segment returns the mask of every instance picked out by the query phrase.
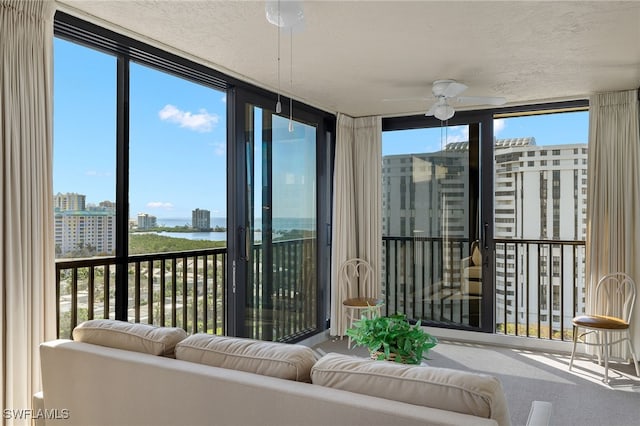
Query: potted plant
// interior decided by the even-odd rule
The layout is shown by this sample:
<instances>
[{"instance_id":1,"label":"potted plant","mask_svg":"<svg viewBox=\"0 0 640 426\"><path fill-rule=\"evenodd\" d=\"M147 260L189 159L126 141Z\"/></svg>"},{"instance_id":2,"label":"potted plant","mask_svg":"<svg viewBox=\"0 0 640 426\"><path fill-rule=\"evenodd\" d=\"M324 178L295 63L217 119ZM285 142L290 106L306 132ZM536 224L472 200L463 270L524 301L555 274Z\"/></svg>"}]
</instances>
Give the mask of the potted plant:
<instances>
[{"instance_id":1,"label":"potted plant","mask_svg":"<svg viewBox=\"0 0 640 426\"><path fill-rule=\"evenodd\" d=\"M373 312L368 316L363 316L353 324L353 328L347 330L346 333L357 346L364 346L368 348L373 359L393 361L408 364L420 364L424 358L425 360L429 350L437 345L437 339L423 330L419 320L415 325L411 325L404 314L397 314L389 316L377 316Z\"/></svg>"}]
</instances>

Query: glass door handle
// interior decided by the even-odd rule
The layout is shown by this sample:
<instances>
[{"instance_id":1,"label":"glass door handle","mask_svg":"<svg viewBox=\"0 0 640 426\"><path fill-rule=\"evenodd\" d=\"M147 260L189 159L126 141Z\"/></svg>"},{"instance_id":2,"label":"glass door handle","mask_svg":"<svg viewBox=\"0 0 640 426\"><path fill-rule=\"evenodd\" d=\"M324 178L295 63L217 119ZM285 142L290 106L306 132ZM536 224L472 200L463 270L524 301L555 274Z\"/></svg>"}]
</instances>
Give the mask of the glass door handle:
<instances>
[{"instance_id":1,"label":"glass door handle","mask_svg":"<svg viewBox=\"0 0 640 426\"><path fill-rule=\"evenodd\" d=\"M240 254L239 259L242 260L248 260L247 241L246 234L246 228L242 227L238 227L238 253Z\"/></svg>"},{"instance_id":2,"label":"glass door handle","mask_svg":"<svg viewBox=\"0 0 640 426\"><path fill-rule=\"evenodd\" d=\"M482 245L485 250L487 250L489 249L486 237L489 225L487 221L483 224L482 241Z\"/></svg>"}]
</instances>

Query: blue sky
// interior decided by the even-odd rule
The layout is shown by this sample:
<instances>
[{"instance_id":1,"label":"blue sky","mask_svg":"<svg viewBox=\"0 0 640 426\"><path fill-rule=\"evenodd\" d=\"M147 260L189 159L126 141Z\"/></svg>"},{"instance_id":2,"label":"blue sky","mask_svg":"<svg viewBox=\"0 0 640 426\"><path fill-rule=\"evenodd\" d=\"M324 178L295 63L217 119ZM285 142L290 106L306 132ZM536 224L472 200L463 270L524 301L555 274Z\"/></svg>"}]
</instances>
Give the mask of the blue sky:
<instances>
[{"instance_id":1,"label":"blue sky","mask_svg":"<svg viewBox=\"0 0 640 426\"><path fill-rule=\"evenodd\" d=\"M190 218L192 209L209 209L214 217L226 216L226 100L224 93L136 64L132 64L130 94L130 217L142 212L162 218ZM76 192L87 195L87 202L96 204L105 200L115 201L116 129L116 58L60 39L54 40L54 193ZM534 136L538 145L586 143L588 134L588 113L559 114L497 120L495 126L497 138ZM467 126L450 127L444 133L441 128L384 133L383 138L383 155L406 153L431 152L439 149L444 141L466 141Z\"/></svg>"},{"instance_id":2,"label":"blue sky","mask_svg":"<svg viewBox=\"0 0 640 426\"><path fill-rule=\"evenodd\" d=\"M506 138L535 137L537 145L548 145L582 143L588 143L588 112L573 112L571 113L539 115L518 117L494 120L494 135L499 139ZM388 132L383 133L383 155L389 155L439 151L446 141L452 142L468 140L468 126L452 126L447 128L418 129Z\"/></svg>"},{"instance_id":3,"label":"blue sky","mask_svg":"<svg viewBox=\"0 0 640 426\"><path fill-rule=\"evenodd\" d=\"M161 218L190 217L193 208L209 209L215 217L226 215L226 101L224 93L136 64L132 64L130 94L130 217L142 211ZM98 203L104 200L115 200L116 129L115 116L116 58L56 38L54 46L54 193L75 192L87 195L87 203Z\"/></svg>"}]
</instances>

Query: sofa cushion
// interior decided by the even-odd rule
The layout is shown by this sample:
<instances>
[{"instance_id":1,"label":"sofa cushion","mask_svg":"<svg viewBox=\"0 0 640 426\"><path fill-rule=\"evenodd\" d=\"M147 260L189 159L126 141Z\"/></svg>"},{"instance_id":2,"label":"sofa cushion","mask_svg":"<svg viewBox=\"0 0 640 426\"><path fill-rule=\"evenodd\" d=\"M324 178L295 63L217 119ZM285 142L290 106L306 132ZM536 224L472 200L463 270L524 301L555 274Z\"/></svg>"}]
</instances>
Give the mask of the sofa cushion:
<instances>
[{"instance_id":1,"label":"sofa cushion","mask_svg":"<svg viewBox=\"0 0 640 426\"><path fill-rule=\"evenodd\" d=\"M144 324L134 324L122 321L106 319L97 319L84 322L75 327L73 331L73 339L77 341L115 348L169 357L175 357L175 345L188 335L182 328L160 327Z\"/></svg>"},{"instance_id":2,"label":"sofa cushion","mask_svg":"<svg viewBox=\"0 0 640 426\"><path fill-rule=\"evenodd\" d=\"M195 334L180 342L176 347L176 359L200 363L229 369L238 370L285 379L304 382L310 382L310 370L316 360L314 353L311 349L305 346L289 344L206 334Z\"/></svg>"},{"instance_id":3,"label":"sofa cushion","mask_svg":"<svg viewBox=\"0 0 640 426\"><path fill-rule=\"evenodd\" d=\"M378 361L331 353L322 357L313 367L311 373L312 383L320 385L408 403L494 419L501 425L510 425L510 418L505 397L500 383L497 378L491 376L462 371L424 366L414 366L385 361Z\"/></svg>"}]
</instances>

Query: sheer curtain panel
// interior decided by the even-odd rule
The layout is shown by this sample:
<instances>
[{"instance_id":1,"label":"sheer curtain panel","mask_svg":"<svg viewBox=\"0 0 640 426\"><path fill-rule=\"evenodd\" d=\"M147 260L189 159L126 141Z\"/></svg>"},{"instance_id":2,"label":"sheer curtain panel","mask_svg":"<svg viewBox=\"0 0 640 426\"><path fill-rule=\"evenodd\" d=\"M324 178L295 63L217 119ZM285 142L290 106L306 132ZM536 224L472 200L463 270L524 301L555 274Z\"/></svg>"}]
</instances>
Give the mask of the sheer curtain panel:
<instances>
[{"instance_id":1,"label":"sheer curtain panel","mask_svg":"<svg viewBox=\"0 0 640 426\"><path fill-rule=\"evenodd\" d=\"M340 291L338 272L341 265L350 258L358 257L367 260L374 269L374 287L380 292L382 228L381 223L381 117L352 118L343 114L338 114L333 189L334 187L333 214L331 276L331 322L330 335L343 336L347 322L342 313L342 302L344 298Z\"/></svg>"},{"instance_id":2,"label":"sheer curtain panel","mask_svg":"<svg viewBox=\"0 0 640 426\"><path fill-rule=\"evenodd\" d=\"M595 286L600 277L610 272L624 272L631 276L636 283L640 283L640 148L638 96L638 90L599 94L590 97L589 150L587 211L586 264L586 312L593 312L599 307L600 301L594 299ZM640 351L640 322L639 309L634 309L631 327L631 331L636 352ZM627 357L627 349L621 345L617 345L615 356Z\"/></svg>"},{"instance_id":3,"label":"sheer curtain panel","mask_svg":"<svg viewBox=\"0 0 640 426\"><path fill-rule=\"evenodd\" d=\"M3 410L31 409L31 395L40 389L39 343L56 337L54 243L52 177L52 58L54 1L0 0L0 127L2 148L0 152L0 209L2 216L0 227L0 276L3 282L0 297L1 344L0 357L2 379L0 393ZM29 424L9 416L3 415L3 424Z\"/></svg>"}]
</instances>

